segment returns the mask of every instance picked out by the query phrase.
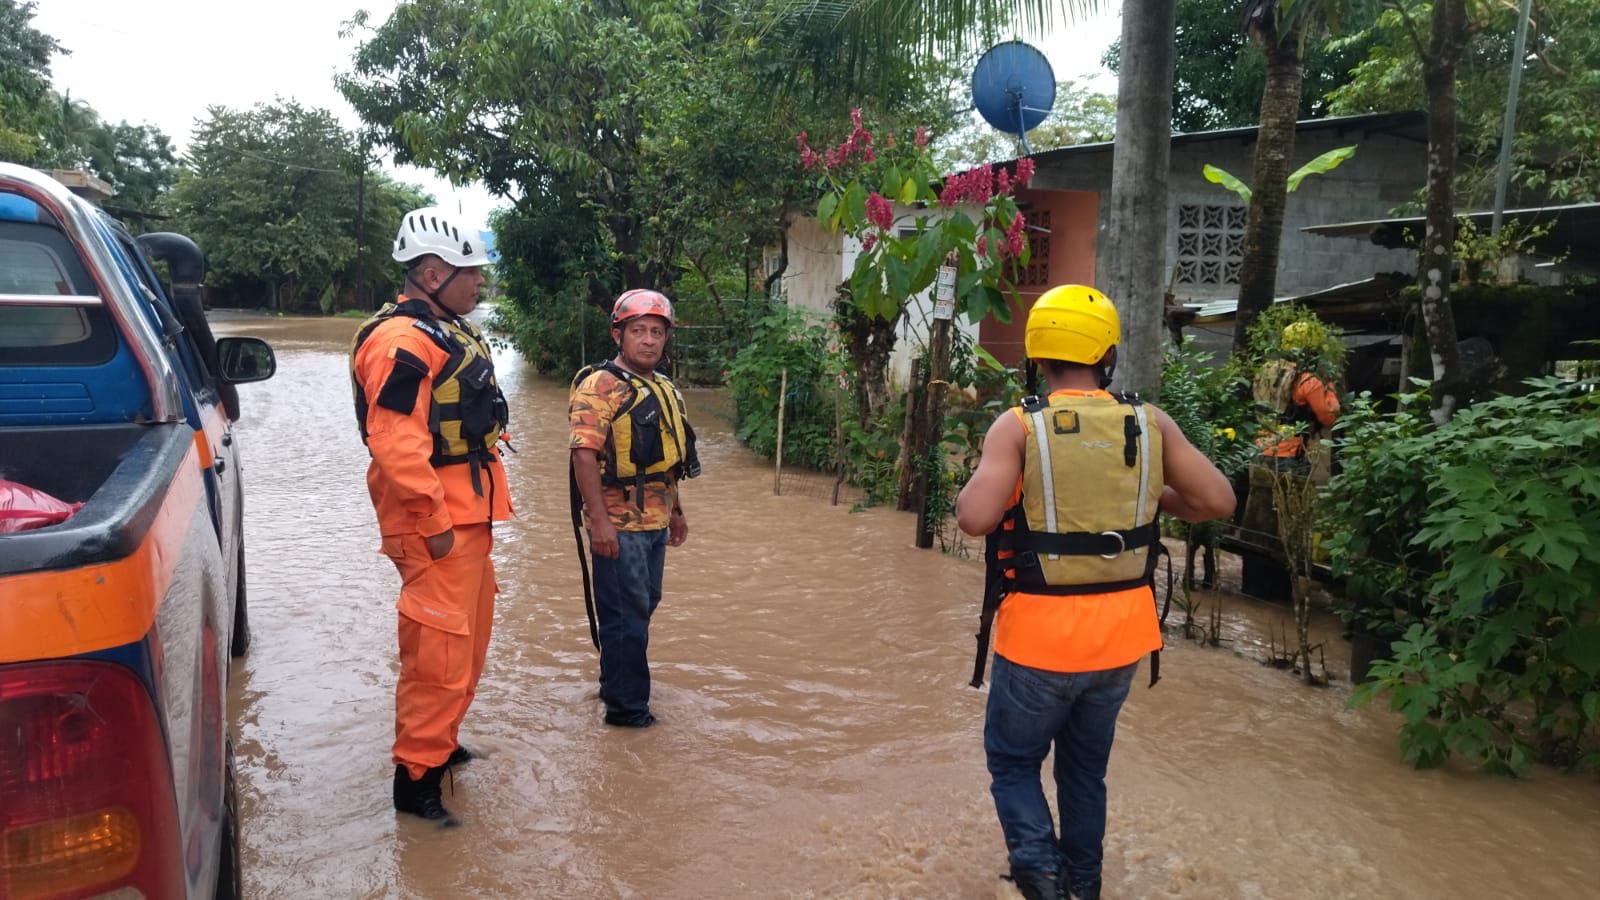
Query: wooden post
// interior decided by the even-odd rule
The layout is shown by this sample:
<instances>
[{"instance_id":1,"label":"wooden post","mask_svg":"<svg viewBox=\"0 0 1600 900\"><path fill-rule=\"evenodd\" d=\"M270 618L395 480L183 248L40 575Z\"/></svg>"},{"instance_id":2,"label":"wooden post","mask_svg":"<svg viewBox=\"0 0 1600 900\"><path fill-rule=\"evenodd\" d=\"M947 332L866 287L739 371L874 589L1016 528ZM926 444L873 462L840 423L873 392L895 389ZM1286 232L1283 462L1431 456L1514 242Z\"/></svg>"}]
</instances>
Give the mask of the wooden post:
<instances>
[{"instance_id":1,"label":"wooden post","mask_svg":"<svg viewBox=\"0 0 1600 900\"><path fill-rule=\"evenodd\" d=\"M921 359L913 361L905 399L906 419L901 441L899 461L900 475L897 496L897 511L915 510L918 506L915 476L917 446L926 432L922 425L925 393L923 389L923 365Z\"/></svg>"},{"instance_id":2,"label":"wooden post","mask_svg":"<svg viewBox=\"0 0 1600 900\"><path fill-rule=\"evenodd\" d=\"M932 548L938 524L931 520L928 504L929 500L927 458L943 446L944 423L949 377L954 304L954 291L957 269L948 262L940 271L935 294L935 306L930 338L930 372L927 384L926 419L919 477L920 481L916 546L922 548Z\"/></svg>"},{"instance_id":3,"label":"wooden post","mask_svg":"<svg viewBox=\"0 0 1600 900\"><path fill-rule=\"evenodd\" d=\"M785 367L781 373L776 445L774 483L774 495L781 495L781 478L784 426L784 415L786 396L787 370Z\"/></svg>"},{"instance_id":4,"label":"wooden post","mask_svg":"<svg viewBox=\"0 0 1600 900\"><path fill-rule=\"evenodd\" d=\"M845 445L842 429L842 395L844 388L839 379L835 379L835 424L836 454L835 479L832 491L831 505L838 506L840 489L845 476Z\"/></svg>"}]
</instances>

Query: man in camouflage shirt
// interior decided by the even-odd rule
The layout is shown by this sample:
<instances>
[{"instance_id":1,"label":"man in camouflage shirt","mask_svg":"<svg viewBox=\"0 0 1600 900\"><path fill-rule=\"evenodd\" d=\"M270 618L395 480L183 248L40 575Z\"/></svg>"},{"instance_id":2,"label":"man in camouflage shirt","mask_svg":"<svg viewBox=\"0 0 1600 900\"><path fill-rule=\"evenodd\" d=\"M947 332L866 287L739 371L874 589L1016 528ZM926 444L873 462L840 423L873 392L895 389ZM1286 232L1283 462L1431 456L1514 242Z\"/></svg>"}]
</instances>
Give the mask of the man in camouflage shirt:
<instances>
[{"instance_id":1,"label":"man in camouflage shirt","mask_svg":"<svg viewBox=\"0 0 1600 900\"><path fill-rule=\"evenodd\" d=\"M670 300L655 291L633 290L620 295L613 307L611 333L620 350L613 360L580 373L573 386L569 411L571 459L578 489L582 497L594 568L594 608L600 653L600 696L606 707L605 723L621 727L648 727L656 721L649 707L650 680L647 657L649 621L661 598L666 547L682 545L689 531L679 498L678 481L696 473L692 432L685 417L682 397L669 380L655 372L674 322Z\"/></svg>"}]
</instances>

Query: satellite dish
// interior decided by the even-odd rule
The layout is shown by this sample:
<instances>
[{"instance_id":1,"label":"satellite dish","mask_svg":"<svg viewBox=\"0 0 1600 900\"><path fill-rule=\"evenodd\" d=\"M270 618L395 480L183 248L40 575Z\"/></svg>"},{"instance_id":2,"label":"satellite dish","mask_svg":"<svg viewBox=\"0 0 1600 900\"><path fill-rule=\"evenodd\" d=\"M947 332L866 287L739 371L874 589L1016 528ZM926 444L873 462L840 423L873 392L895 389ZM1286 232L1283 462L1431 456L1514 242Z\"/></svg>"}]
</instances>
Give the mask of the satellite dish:
<instances>
[{"instance_id":1,"label":"satellite dish","mask_svg":"<svg viewBox=\"0 0 1600 900\"><path fill-rule=\"evenodd\" d=\"M1027 156L1032 153L1026 142L1026 132L1035 128L1047 118L1052 108L1056 87L1053 70L1045 56L1031 45L1015 40L998 44L987 51L976 64L971 78L974 106L985 121L997 130L1017 135Z\"/></svg>"}]
</instances>

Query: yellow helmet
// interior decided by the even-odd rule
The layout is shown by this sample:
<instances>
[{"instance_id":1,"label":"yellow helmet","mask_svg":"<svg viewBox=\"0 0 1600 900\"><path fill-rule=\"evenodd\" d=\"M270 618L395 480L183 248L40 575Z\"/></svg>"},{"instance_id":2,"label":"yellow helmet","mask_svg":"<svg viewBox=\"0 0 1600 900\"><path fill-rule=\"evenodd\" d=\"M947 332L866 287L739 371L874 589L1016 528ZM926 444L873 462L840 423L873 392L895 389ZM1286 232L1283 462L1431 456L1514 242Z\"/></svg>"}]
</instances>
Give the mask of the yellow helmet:
<instances>
[{"instance_id":1,"label":"yellow helmet","mask_svg":"<svg viewBox=\"0 0 1600 900\"><path fill-rule=\"evenodd\" d=\"M1080 285L1063 285L1052 288L1039 297L1030 311L1025 329L1025 352L1029 358L1058 360L1089 365L1097 364L1110 348L1120 342L1120 321L1114 305L1104 294L1091 287Z\"/></svg>"},{"instance_id":2,"label":"yellow helmet","mask_svg":"<svg viewBox=\"0 0 1600 900\"><path fill-rule=\"evenodd\" d=\"M1280 340L1280 348L1286 351L1315 349L1323 344L1327 337L1326 331L1318 322L1310 320L1300 320L1289 324L1283 329Z\"/></svg>"}]
</instances>

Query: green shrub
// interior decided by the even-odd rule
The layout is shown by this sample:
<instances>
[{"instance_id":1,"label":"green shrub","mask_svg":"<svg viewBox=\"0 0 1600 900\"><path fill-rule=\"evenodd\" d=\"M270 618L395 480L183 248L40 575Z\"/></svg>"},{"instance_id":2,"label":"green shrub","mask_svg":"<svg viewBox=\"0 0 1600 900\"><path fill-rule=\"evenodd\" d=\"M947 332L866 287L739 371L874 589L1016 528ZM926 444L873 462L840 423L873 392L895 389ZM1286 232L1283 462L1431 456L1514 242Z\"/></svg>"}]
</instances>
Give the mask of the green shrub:
<instances>
[{"instance_id":1,"label":"green shrub","mask_svg":"<svg viewBox=\"0 0 1600 900\"><path fill-rule=\"evenodd\" d=\"M791 464L821 470L832 470L835 454L834 380L828 376L830 358L828 332L818 315L781 305L754 324L749 343L740 350L729 367L728 386L733 403L736 437L757 453L770 458L776 454L780 390L784 389L784 465Z\"/></svg>"},{"instance_id":2,"label":"green shrub","mask_svg":"<svg viewBox=\"0 0 1600 900\"><path fill-rule=\"evenodd\" d=\"M1422 554L1435 562L1426 580L1425 615L1393 643L1394 659L1373 663L1370 681L1358 687L1350 702L1361 705L1384 693L1404 718L1399 737L1403 758L1419 767L1439 766L1453 751L1492 771L1523 775L1535 760L1600 768L1600 557L1600 396L1593 381L1576 385L1547 377L1528 381L1530 393L1477 403L1434 430L1409 419L1391 427L1385 443L1353 435L1373 453L1391 454L1401 462L1391 468L1368 460L1343 472L1327 489L1361 528L1378 528L1388 515L1416 516L1417 530L1392 536L1401 554ZM1391 500L1407 490L1402 472L1411 473L1411 494Z\"/></svg>"}]
</instances>

